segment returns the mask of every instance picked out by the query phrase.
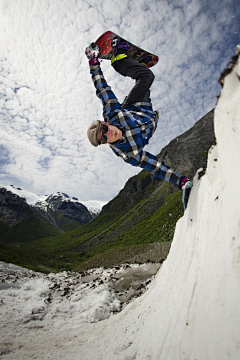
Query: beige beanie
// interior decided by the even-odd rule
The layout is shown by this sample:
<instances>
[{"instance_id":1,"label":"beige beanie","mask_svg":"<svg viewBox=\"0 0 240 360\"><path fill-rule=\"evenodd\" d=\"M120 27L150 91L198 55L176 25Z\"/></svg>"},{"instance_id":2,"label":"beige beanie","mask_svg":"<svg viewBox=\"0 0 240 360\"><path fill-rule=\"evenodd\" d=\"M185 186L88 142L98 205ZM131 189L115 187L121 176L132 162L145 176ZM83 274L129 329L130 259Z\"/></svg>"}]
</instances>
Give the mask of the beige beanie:
<instances>
[{"instance_id":1,"label":"beige beanie","mask_svg":"<svg viewBox=\"0 0 240 360\"><path fill-rule=\"evenodd\" d=\"M89 127L87 131L87 133L89 140L93 146L97 147L99 144L97 138L98 132L101 126L101 122L100 120L96 120L96 121L92 123Z\"/></svg>"}]
</instances>

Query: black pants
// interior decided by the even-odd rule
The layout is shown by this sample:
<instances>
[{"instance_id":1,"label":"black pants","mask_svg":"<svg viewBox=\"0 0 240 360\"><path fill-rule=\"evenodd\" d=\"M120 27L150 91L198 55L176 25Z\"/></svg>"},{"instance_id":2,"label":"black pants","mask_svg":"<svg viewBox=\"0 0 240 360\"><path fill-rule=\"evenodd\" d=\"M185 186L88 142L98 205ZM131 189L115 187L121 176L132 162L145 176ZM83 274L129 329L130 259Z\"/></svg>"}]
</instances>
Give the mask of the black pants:
<instances>
[{"instance_id":1,"label":"black pants","mask_svg":"<svg viewBox=\"0 0 240 360\"><path fill-rule=\"evenodd\" d=\"M128 57L123 59L114 61L112 65L115 70L122 75L127 77L131 77L132 79L136 80L136 84L132 89L127 97L124 101L124 106L125 106L139 102L151 102L150 95L150 91L149 89L152 84L154 80L154 75L150 69L143 65Z\"/></svg>"}]
</instances>

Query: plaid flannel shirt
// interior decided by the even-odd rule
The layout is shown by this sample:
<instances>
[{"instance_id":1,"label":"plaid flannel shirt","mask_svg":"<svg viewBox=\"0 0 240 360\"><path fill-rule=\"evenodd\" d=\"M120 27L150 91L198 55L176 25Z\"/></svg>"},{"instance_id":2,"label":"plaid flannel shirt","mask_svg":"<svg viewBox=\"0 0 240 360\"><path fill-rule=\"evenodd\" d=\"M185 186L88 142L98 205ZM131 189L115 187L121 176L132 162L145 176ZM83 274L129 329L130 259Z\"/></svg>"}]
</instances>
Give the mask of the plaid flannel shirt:
<instances>
[{"instance_id":1,"label":"plaid flannel shirt","mask_svg":"<svg viewBox=\"0 0 240 360\"><path fill-rule=\"evenodd\" d=\"M152 111L152 103L139 102L123 108L107 83L101 70L100 65L90 66L90 71L94 85L96 89L96 93L102 102L103 106L103 115L104 121L121 129L123 134L121 139L113 143L108 144L116 155L122 157L124 161L134 166L138 166L150 172L159 178L169 181L179 188L179 185L183 177L177 172L167 166L156 156L148 152L143 151L143 147L148 143L156 128L159 116L158 111Z\"/></svg>"}]
</instances>

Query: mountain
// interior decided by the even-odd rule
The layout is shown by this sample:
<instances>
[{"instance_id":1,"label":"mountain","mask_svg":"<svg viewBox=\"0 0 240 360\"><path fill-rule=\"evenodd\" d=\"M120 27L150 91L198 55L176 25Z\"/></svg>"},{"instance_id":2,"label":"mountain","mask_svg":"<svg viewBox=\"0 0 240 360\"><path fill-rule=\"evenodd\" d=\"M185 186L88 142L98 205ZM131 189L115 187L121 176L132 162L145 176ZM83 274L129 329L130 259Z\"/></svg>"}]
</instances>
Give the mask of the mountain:
<instances>
[{"instance_id":1,"label":"mountain","mask_svg":"<svg viewBox=\"0 0 240 360\"><path fill-rule=\"evenodd\" d=\"M26 198L18 196L16 192L21 193L22 189L20 188L15 188L12 184L10 188L15 192L11 192L4 188L0 188L0 242L4 243L13 242L25 242L56 235L76 228L92 220L93 216L84 205L79 202L77 198L71 198L67 195L59 192L46 197L42 197L32 194L30 199L39 199L35 205L30 205L26 202Z\"/></svg>"},{"instance_id":2,"label":"mountain","mask_svg":"<svg viewBox=\"0 0 240 360\"><path fill-rule=\"evenodd\" d=\"M80 226L87 223L93 219L93 215L89 211L86 206L80 203L77 198L71 198L65 193L58 192L49 196L44 200L40 200L36 202L32 209L39 217L44 218L63 232L71 230Z\"/></svg>"},{"instance_id":3,"label":"mountain","mask_svg":"<svg viewBox=\"0 0 240 360\"><path fill-rule=\"evenodd\" d=\"M182 200L181 202L182 192L178 190L168 182L156 178L151 174L144 170L137 175L129 179L125 186L115 198L103 207L101 213L93 220L73 230L54 237L39 240L21 246L22 256L26 256L27 261L18 264L24 264L35 269L45 269L49 271L63 268L63 258L68 262L68 268L79 270L87 269L96 266L108 266L117 265L127 262L134 262L143 263L149 261L162 262L167 256L175 230L176 222L183 216ZM159 157L165 160L166 164L178 169L182 173L192 178L198 169L202 168L202 175L207 163L208 150L215 142L215 138L213 120L214 110L211 110L190 129L170 142L160 153ZM67 209L67 199L63 200L62 195L48 198L50 203L43 205L48 208L51 216L52 207L58 211L61 206ZM38 258L31 257L31 262L27 254L38 254ZM53 218L56 221L58 215ZM35 265L39 264L40 268Z\"/></svg>"},{"instance_id":4,"label":"mountain","mask_svg":"<svg viewBox=\"0 0 240 360\"><path fill-rule=\"evenodd\" d=\"M25 200L9 191L4 188L0 188L0 242L4 243L13 242L25 242L49 236L53 236L58 234L61 232L53 226L46 220L41 220L32 210L31 206L26 203Z\"/></svg>"},{"instance_id":5,"label":"mountain","mask_svg":"<svg viewBox=\"0 0 240 360\"><path fill-rule=\"evenodd\" d=\"M50 196L48 195L39 195L37 194L19 187L15 187L14 185L4 185L0 183L0 187L6 188L9 191L17 195L25 201L29 205L33 205L34 207L36 203L42 204L40 203L44 204L45 200ZM76 201L84 205L88 210L94 219L100 212L102 208L102 206L106 204L106 203L107 202L94 200L80 201L75 197L69 197L68 195L59 192L55 194L62 194L63 198L64 196L69 201L76 202ZM51 196L54 194L50 195Z\"/></svg>"}]
</instances>

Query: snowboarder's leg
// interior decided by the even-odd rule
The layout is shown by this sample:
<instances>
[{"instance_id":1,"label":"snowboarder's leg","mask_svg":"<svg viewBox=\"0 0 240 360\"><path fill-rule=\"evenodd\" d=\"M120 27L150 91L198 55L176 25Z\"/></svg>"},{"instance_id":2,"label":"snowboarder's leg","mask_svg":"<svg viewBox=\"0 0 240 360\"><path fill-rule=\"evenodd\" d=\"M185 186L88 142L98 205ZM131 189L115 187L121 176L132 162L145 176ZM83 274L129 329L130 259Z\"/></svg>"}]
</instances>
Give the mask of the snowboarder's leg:
<instances>
[{"instance_id":1,"label":"snowboarder's leg","mask_svg":"<svg viewBox=\"0 0 240 360\"><path fill-rule=\"evenodd\" d=\"M146 102L151 103L150 92L150 91L149 89L145 95L144 100L143 98L143 102Z\"/></svg>"},{"instance_id":2,"label":"snowboarder's leg","mask_svg":"<svg viewBox=\"0 0 240 360\"><path fill-rule=\"evenodd\" d=\"M154 75L151 70L144 65L137 62L129 57L124 58L119 60L113 61L112 65L115 70L122 75L127 77L131 77L132 79L136 80L136 84L132 89L127 97L124 101L124 106L128 105L133 104L137 102L150 102L150 93L149 89L152 84L154 80Z\"/></svg>"}]
</instances>

